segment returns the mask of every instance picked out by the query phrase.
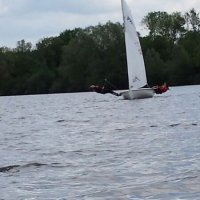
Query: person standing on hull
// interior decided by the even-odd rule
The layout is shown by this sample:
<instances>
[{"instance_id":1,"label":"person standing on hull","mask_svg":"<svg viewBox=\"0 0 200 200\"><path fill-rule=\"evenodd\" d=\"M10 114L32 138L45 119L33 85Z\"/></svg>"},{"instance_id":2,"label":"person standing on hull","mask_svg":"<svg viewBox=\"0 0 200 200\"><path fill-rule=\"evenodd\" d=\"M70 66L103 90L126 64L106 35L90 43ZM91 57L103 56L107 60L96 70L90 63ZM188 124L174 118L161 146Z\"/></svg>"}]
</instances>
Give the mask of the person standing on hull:
<instances>
[{"instance_id":1,"label":"person standing on hull","mask_svg":"<svg viewBox=\"0 0 200 200\"><path fill-rule=\"evenodd\" d=\"M169 90L169 88L167 84L165 82L164 84L159 86L160 85L154 86L152 88L155 92L157 94L161 94Z\"/></svg>"}]
</instances>

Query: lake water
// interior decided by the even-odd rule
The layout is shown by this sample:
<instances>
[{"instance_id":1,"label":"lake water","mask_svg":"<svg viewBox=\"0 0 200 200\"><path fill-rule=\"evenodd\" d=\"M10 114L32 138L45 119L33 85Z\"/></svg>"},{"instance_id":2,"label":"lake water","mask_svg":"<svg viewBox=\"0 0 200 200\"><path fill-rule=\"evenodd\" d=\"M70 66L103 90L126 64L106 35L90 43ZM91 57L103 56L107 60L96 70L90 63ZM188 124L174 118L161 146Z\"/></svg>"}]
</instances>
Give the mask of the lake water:
<instances>
[{"instance_id":1,"label":"lake water","mask_svg":"<svg viewBox=\"0 0 200 200\"><path fill-rule=\"evenodd\" d=\"M0 200L133 200L155 199L170 200L200 200L200 86L185 86L183 87L172 87L170 91L162 95L149 99L129 101L108 94L104 95L93 93L56 94L46 95L0 97Z\"/></svg>"}]
</instances>

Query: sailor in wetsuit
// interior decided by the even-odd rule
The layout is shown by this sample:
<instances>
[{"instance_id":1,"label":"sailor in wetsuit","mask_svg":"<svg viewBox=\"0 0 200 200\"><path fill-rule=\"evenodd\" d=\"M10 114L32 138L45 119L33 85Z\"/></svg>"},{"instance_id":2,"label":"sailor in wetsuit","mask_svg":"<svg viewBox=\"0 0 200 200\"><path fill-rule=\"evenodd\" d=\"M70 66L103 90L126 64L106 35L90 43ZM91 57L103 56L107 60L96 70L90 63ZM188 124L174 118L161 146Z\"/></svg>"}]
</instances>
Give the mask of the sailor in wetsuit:
<instances>
[{"instance_id":1,"label":"sailor in wetsuit","mask_svg":"<svg viewBox=\"0 0 200 200\"><path fill-rule=\"evenodd\" d=\"M116 96L120 96L121 95L117 93L110 89L105 87L106 86L101 86L103 87L96 85L91 85L90 88L92 91L102 94L107 94L108 93L112 94Z\"/></svg>"},{"instance_id":2,"label":"sailor in wetsuit","mask_svg":"<svg viewBox=\"0 0 200 200\"><path fill-rule=\"evenodd\" d=\"M169 88L167 84L165 82L163 85L159 86L154 86L153 85L152 90L153 88L156 94L161 94L169 90Z\"/></svg>"}]
</instances>

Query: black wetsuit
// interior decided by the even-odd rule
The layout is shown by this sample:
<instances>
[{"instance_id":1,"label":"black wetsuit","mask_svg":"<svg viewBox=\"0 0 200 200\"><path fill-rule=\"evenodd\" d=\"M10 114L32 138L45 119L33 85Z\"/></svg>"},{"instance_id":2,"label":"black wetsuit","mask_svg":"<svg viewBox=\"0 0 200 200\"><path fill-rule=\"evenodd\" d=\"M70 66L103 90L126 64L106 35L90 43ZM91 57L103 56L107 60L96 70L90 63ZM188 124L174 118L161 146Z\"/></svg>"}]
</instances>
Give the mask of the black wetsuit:
<instances>
[{"instance_id":1,"label":"black wetsuit","mask_svg":"<svg viewBox=\"0 0 200 200\"><path fill-rule=\"evenodd\" d=\"M115 95L115 96L119 96L121 95L117 93L108 88L97 86L96 85L93 89L94 91L98 93L105 94L109 93Z\"/></svg>"}]
</instances>

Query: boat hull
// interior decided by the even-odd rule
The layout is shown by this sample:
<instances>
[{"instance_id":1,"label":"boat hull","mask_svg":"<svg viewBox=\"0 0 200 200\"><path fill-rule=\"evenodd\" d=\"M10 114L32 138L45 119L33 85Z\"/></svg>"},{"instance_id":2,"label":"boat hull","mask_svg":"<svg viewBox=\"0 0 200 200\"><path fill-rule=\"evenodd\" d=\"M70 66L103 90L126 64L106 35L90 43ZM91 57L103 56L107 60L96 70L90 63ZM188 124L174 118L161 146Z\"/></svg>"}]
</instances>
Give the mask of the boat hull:
<instances>
[{"instance_id":1,"label":"boat hull","mask_svg":"<svg viewBox=\"0 0 200 200\"><path fill-rule=\"evenodd\" d=\"M147 98L151 98L153 97L155 93L153 89L151 88L140 88L142 89L133 90L129 90L121 93L121 95L122 95L124 99L128 100L141 99Z\"/></svg>"}]
</instances>

